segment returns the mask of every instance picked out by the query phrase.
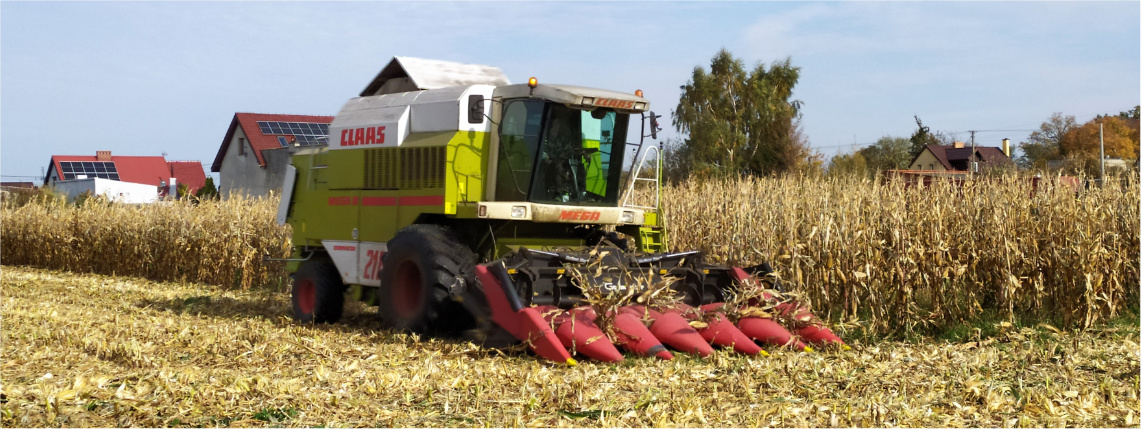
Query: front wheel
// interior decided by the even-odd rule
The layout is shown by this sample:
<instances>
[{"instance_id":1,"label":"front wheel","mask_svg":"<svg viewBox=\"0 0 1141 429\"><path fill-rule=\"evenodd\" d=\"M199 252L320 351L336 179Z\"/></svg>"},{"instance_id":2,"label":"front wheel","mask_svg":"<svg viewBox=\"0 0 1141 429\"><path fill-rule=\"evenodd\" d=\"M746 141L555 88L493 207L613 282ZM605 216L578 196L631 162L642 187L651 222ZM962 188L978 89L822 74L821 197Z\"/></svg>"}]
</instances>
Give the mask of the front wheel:
<instances>
[{"instance_id":1,"label":"front wheel","mask_svg":"<svg viewBox=\"0 0 1141 429\"><path fill-rule=\"evenodd\" d=\"M342 318L344 303L344 285L335 266L328 258L317 256L304 262L294 276L292 291L293 314L295 319L302 322L335 323Z\"/></svg>"},{"instance_id":2,"label":"front wheel","mask_svg":"<svg viewBox=\"0 0 1141 429\"><path fill-rule=\"evenodd\" d=\"M411 225L401 230L388 244L388 249L384 256L379 292L378 309L384 326L392 329L423 333L431 331L447 332L457 330L457 325L465 322L462 308L450 299L454 291L463 290L474 267L474 255L443 228L435 225Z\"/></svg>"}]
</instances>

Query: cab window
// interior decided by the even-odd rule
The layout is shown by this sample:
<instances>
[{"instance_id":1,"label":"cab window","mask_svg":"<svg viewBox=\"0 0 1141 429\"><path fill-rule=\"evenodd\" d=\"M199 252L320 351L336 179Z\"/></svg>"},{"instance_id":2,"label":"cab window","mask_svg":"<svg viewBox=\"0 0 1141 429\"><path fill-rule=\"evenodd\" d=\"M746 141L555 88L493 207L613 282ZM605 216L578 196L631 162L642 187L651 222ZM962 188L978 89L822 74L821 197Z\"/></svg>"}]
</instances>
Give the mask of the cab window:
<instances>
[{"instance_id":1,"label":"cab window","mask_svg":"<svg viewBox=\"0 0 1141 429\"><path fill-rule=\"evenodd\" d=\"M529 192L532 172L538 147L544 107L545 102L538 100L513 100L506 103L502 120L499 148L495 199L499 201L525 201Z\"/></svg>"}]
</instances>

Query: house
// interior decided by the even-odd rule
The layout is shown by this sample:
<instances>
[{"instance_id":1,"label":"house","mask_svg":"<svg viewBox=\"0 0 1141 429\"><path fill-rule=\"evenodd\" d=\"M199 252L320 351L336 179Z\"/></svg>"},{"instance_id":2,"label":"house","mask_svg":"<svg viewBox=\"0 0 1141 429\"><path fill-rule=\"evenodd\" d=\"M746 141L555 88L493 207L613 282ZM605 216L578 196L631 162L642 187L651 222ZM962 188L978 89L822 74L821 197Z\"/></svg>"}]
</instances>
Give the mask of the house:
<instances>
[{"instance_id":1,"label":"house","mask_svg":"<svg viewBox=\"0 0 1141 429\"><path fill-rule=\"evenodd\" d=\"M232 195L257 196L266 195L273 191L279 191L283 183L286 166L290 164L292 154L301 148L327 144L328 128L334 117L325 116L244 113L235 113L211 167L211 171L220 173L219 194L227 197Z\"/></svg>"},{"instance_id":2,"label":"house","mask_svg":"<svg viewBox=\"0 0 1141 429\"><path fill-rule=\"evenodd\" d=\"M970 164L972 161L979 163L975 171L979 168L1002 166L1012 163L1009 154L1009 143L1004 140L1006 150L996 147L987 147L979 146L972 148L961 142L956 142L952 145L947 146L941 145L926 145L922 152L915 157L907 170L960 172L972 171Z\"/></svg>"},{"instance_id":3,"label":"house","mask_svg":"<svg viewBox=\"0 0 1141 429\"><path fill-rule=\"evenodd\" d=\"M113 201L132 204L143 204L157 202L168 191L161 194L158 188L152 185L118 181L99 177L90 177L86 178L54 182L52 186L54 190L65 195L71 200L83 194L94 195L103 195Z\"/></svg>"},{"instance_id":4,"label":"house","mask_svg":"<svg viewBox=\"0 0 1141 429\"><path fill-rule=\"evenodd\" d=\"M52 186L72 196L87 192L106 194L114 200L129 202L149 202L161 197L176 195L178 185L186 185L191 194L205 184L206 177L201 163L197 161L168 161L162 156L113 156L110 151L97 151L95 156L63 155L52 155L44 180L44 186ZM119 197L119 193L132 195L128 200Z\"/></svg>"},{"instance_id":5,"label":"house","mask_svg":"<svg viewBox=\"0 0 1141 429\"><path fill-rule=\"evenodd\" d=\"M31 190L36 188L34 182L0 182L0 190Z\"/></svg>"},{"instance_id":6,"label":"house","mask_svg":"<svg viewBox=\"0 0 1141 429\"><path fill-rule=\"evenodd\" d=\"M31 195L38 189L33 182L13 182L0 182L0 200L7 200L13 195Z\"/></svg>"}]
</instances>

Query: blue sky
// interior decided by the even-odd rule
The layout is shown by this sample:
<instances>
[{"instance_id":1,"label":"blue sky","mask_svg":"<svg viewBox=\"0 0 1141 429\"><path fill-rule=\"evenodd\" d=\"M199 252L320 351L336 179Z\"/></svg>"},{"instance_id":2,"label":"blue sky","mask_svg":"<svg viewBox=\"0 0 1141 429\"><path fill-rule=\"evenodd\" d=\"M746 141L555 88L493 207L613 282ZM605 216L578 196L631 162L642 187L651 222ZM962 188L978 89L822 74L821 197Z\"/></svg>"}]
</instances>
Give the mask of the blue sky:
<instances>
[{"instance_id":1,"label":"blue sky","mask_svg":"<svg viewBox=\"0 0 1141 429\"><path fill-rule=\"evenodd\" d=\"M52 155L93 155L96 150L110 150L117 155L167 155L167 160L199 160L209 168L235 112L333 115L395 55L498 66L515 84L535 75L540 81L631 91L642 88L657 113L669 115L695 66L705 67L720 48L726 48L750 67L788 57L803 70L794 97L804 102L802 124L812 146L828 157L887 136L909 136L915 129L915 114L928 126L966 141L975 129L978 144L998 146L1004 136L1019 143L1054 112L1077 116L1078 122L1141 105L1141 2L543 2L220 2L0 2L0 173L5 181L30 180L18 176L41 176Z\"/></svg>"}]
</instances>

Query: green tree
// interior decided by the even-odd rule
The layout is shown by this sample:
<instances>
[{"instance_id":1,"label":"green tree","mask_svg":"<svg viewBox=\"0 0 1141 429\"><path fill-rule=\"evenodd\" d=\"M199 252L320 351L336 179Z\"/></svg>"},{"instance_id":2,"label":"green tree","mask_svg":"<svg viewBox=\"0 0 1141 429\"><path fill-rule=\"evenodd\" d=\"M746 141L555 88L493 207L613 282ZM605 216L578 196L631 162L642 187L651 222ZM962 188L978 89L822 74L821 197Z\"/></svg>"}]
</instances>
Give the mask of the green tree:
<instances>
[{"instance_id":1,"label":"green tree","mask_svg":"<svg viewBox=\"0 0 1141 429\"><path fill-rule=\"evenodd\" d=\"M1067 155L1062 149L1060 144L1063 137L1071 130L1077 127L1075 116L1063 116L1059 111L1052 114L1049 120L1041 124L1039 130L1029 134L1028 141L1018 143L1021 154L1016 161L1020 167L1041 169L1046 167L1046 162L1050 160L1058 160L1063 158Z\"/></svg>"},{"instance_id":2,"label":"green tree","mask_svg":"<svg viewBox=\"0 0 1141 429\"><path fill-rule=\"evenodd\" d=\"M1141 105L1137 105L1133 109L1129 111L1123 111L1118 114L1119 119L1132 119L1134 120L1141 119Z\"/></svg>"},{"instance_id":3,"label":"green tree","mask_svg":"<svg viewBox=\"0 0 1141 429\"><path fill-rule=\"evenodd\" d=\"M858 152L866 161L868 169L875 170L881 170L903 169L907 167L913 158L911 141L906 138L898 137L884 136L871 146L862 149Z\"/></svg>"},{"instance_id":4,"label":"green tree","mask_svg":"<svg viewBox=\"0 0 1141 429\"><path fill-rule=\"evenodd\" d=\"M858 151L850 154L839 154L832 157L829 164L828 175L854 175L865 176L869 174L867 162L861 153Z\"/></svg>"},{"instance_id":5,"label":"green tree","mask_svg":"<svg viewBox=\"0 0 1141 429\"><path fill-rule=\"evenodd\" d=\"M914 118L917 124L917 130L910 136L909 140L910 144L909 159L919 155L924 150L927 145L934 145L947 144L948 138L941 133L932 133L929 128L923 124L920 118L916 115Z\"/></svg>"},{"instance_id":6,"label":"green tree","mask_svg":"<svg viewBox=\"0 0 1141 429\"><path fill-rule=\"evenodd\" d=\"M194 194L195 197L199 199L218 199L218 192L213 180L212 177L207 177L204 186L196 191Z\"/></svg>"},{"instance_id":7,"label":"green tree","mask_svg":"<svg viewBox=\"0 0 1141 429\"><path fill-rule=\"evenodd\" d=\"M671 121L678 131L687 135L674 155L683 156L691 175L712 176L783 173L809 167L814 164L805 138L799 129L800 101L791 99L793 89L799 78L800 68L792 66L789 59L772 63L768 68L762 63L748 73L742 62L723 49L712 58L709 72L699 66L694 69L691 80L682 87L682 94Z\"/></svg>"},{"instance_id":8,"label":"green tree","mask_svg":"<svg viewBox=\"0 0 1141 429\"><path fill-rule=\"evenodd\" d=\"M677 183L685 180L691 174L690 163L689 147L685 145L683 141L671 139L663 143L664 153L662 164L663 168L662 173L663 180L670 183Z\"/></svg>"}]
</instances>

